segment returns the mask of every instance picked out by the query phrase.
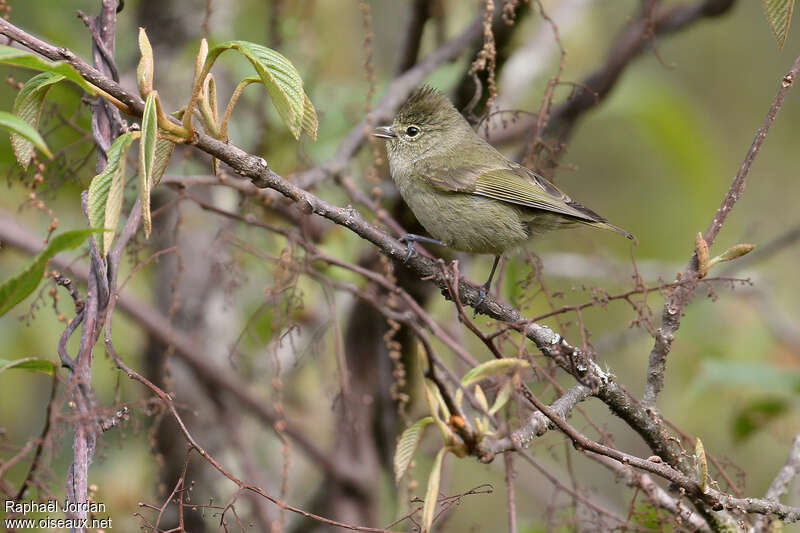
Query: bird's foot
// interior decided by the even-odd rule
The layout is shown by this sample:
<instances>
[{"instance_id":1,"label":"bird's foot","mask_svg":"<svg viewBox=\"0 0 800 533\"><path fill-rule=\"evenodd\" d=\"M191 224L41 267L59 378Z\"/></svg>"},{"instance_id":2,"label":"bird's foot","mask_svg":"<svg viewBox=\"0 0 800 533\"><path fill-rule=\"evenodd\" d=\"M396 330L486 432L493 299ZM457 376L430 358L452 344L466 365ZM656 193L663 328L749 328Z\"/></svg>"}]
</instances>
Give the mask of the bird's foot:
<instances>
[{"instance_id":1,"label":"bird's foot","mask_svg":"<svg viewBox=\"0 0 800 533\"><path fill-rule=\"evenodd\" d=\"M488 294L490 287L488 283L480 286L478 299L475 303L473 307L474 307L473 319L476 318L479 313L479 309L480 305L484 302Z\"/></svg>"},{"instance_id":2,"label":"bird's foot","mask_svg":"<svg viewBox=\"0 0 800 533\"><path fill-rule=\"evenodd\" d=\"M407 263L411 256L415 250L415 242L421 242L434 244L443 246L447 245L443 242L433 238L411 233L400 236L399 241L407 244L407 254L403 261L403 264Z\"/></svg>"}]
</instances>

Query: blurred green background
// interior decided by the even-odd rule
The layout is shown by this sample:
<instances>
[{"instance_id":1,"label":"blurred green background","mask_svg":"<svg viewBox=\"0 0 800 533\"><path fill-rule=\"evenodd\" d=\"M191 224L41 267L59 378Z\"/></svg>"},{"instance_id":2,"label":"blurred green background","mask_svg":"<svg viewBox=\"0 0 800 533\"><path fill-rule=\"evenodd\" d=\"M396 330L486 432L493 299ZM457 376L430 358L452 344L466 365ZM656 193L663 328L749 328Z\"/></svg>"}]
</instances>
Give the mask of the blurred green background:
<instances>
[{"instance_id":1,"label":"blurred green background","mask_svg":"<svg viewBox=\"0 0 800 533\"><path fill-rule=\"evenodd\" d=\"M778 50L758 1L739 1L729 14L656 40L657 55L650 49L632 63L608 98L580 121L554 179L568 194L637 235L640 245L634 248L616 235L581 229L547 235L528 247L543 259L545 283L559 306L587 301L597 285L613 293L633 288L631 253L649 285L671 280L690 258L696 232L705 230L743 159L786 72L800 51L800 28L793 27L783 51ZM800 423L797 406L800 389L800 276L800 248L795 243L766 258L721 267L715 272L751 279L753 286L715 284L713 299L702 286L686 313L668 361L665 389L658 401L663 416L687 433L703 439L707 452L732 465L730 472L747 496L762 496L785 457ZM212 1L208 40L244 39L273 46L295 63L320 114L319 139L297 145L276 117L262 88L249 87L234 115L230 140L244 149L261 153L282 176L324 162L363 115L369 86L364 75L363 25L357 2L328 1L283 2L279 10L260 0ZM747 188L712 248L712 256L741 241L763 246L800 224L798 172L800 97L797 87L790 94L750 172ZM135 88L136 28L143 24L154 45L157 90L174 109L185 102L198 41L204 34L205 1L151 2L127 0L118 21L117 60L125 87ZM103 436L91 475L120 532L139 527L137 502L159 503L157 471L150 449L149 416L137 405L130 423ZM628 328L637 313L620 301L583 311L601 367L608 368L633 395L641 396L652 338L640 328ZM563 80L579 81L603 61L612 41L641 4L633 0L577 1L560 33L567 55ZM325 331L317 354L295 365L285 376L287 410L322 444L331 441L330 406L336 394L332 331ZM496 492L464 501L442 527L446 531L488 531L491 523L506 524L502 460L490 465L450 457L441 490L452 494L489 481ZM9 370L0 376L0 457L8 458L16 447L41 431L51 381L46 376ZM75 10L96 13L97 1L13 1L10 21L45 40L90 57L90 39ZM46 293L31 314L32 297L0 319L3 359L36 356L57 360L56 347L61 328ZM263 300L272 272L240 249L232 254L239 268L220 305L238 330ZM83 228L78 196L94 174L94 157L87 164L62 177L52 164L38 194L59 219L59 230ZM371 1L377 102L391 76L407 2ZM7 178L0 206L44 240L51 218L28 199L27 179L15 165L8 140L0 142L0 167ZM552 489L545 478L518 461L518 513L524 531L543 531ZM572 451L575 474L602 504L626 515L632 492L597 464ZM145 391L119 374L98 346L93 380L101 405L141 400ZM650 454L640 439L594 399L583 406L623 450L645 457ZM42 130L54 151L71 144L68 169L90 153L91 143L46 112ZM550 46L542 73L523 88L509 106L536 112L559 57ZM130 365L142 369L145 342L141 330L120 314L114 333ZM262 345L270 339L249 332L242 344L242 364L257 369L251 381L269 380L270 359ZM530 452L565 480L563 436L553 432L534 442ZM318 480L312 466L295 454L288 501L301 506ZM62 500L64 473L71 459L71 433L63 426L53 453L51 490ZM90 116L73 87L54 88L47 102L62 104L61 112L86 129ZM357 262L367 245L340 227L323 245L329 254ZM531 272L520 253L509 262L502 295L514 301L533 294L514 283ZM250 74L250 65L229 54L216 67L222 97L230 95L231 81ZM475 2L446 1L446 35L454 35L474 18ZM449 92L472 60L465 56L434 71L427 82ZM263 447L263 462L270 465L280 447L272 433L250 421L245 424L253 443ZM282 240L234 225L226 230L273 255L282 249ZM224 222L186 209L183 232L213 234ZM432 430L424 439L414 475L422 486L439 437ZM191 160L179 149L169 171L173 174L209 174L207 161ZM326 313L320 286L306 279L300 283L306 312ZM24 266L28 256L4 245L0 250L0 280ZM155 271L148 265L125 288L152 302ZM512 43L521 45L546 26L536 12L521 21ZM459 256L473 280L483 280L491 262L488 258ZM436 296L430 310L454 330L459 330L451 304ZM367 192L364 170L371 162L370 150L363 150L352 166L353 175ZM233 465L237 458L224 455L224 435L211 432L197 435ZM330 182L316 192L339 206L349 203L343 192ZM388 523L397 509L386 477L381 522ZM233 489L217 477L217 486L197 486L197 500ZM525 313L531 317L550 310L541 294L526 303ZM16 92L6 83L0 87L1 109L10 109ZM436 47L436 29L429 23L423 41L423 54ZM657 326L663 298L655 291L647 299ZM417 391L409 408L412 420L426 413ZM476 341L459 332L480 360L490 357ZM13 467L6 480L18 484L28 469ZM31 73L5 67L2 71L23 82ZM572 318L566 334L576 344L581 340ZM381 169L387 197L395 194L385 168ZM564 8L557 0L542 2L548 12ZM322 391L322 401L303 395L309 388ZM60 310L69 314L73 308L62 294ZM557 101L568 96L568 86L557 89ZM331 271L331 275L360 282L357 277ZM794 490L785 502L800 503ZM572 423L589 431L577 416ZM503 146L512 155L517 145Z\"/></svg>"}]
</instances>

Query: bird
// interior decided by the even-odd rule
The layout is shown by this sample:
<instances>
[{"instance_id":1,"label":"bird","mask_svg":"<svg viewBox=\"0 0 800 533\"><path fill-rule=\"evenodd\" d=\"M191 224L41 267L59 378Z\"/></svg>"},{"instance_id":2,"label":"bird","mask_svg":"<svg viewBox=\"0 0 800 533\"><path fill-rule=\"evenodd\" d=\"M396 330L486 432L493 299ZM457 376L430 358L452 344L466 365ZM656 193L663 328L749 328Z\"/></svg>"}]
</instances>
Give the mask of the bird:
<instances>
[{"instance_id":1,"label":"bird","mask_svg":"<svg viewBox=\"0 0 800 533\"><path fill-rule=\"evenodd\" d=\"M412 92L396 113L390 125L374 128L372 136L385 140L390 173L403 199L430 237L409 233L399 239L407 245L406 263L413 253L415 242L431 243L474 254L491 254L495 256L488 280L481 287L476 309L486 297L502 254L521 246L531 239L548 231L581 224L616 232L636 242L635 237L627 231L608 222L605 218L574 200L539 174L509 159L478 135L445 94L425 84Z\"/></svg>"}]
</instances>

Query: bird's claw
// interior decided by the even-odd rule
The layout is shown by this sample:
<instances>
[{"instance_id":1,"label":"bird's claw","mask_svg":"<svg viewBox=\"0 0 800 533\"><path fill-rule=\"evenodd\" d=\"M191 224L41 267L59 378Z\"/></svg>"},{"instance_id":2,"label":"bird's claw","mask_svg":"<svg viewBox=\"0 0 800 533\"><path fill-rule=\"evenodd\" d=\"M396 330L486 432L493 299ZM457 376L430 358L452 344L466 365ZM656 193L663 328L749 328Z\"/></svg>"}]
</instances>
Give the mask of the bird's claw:
<instances>
[{"instance_id":1,"label":"bird's claw","mask_svg":"<svg viewBox=\"0 0 800 533\"><path fill-rule=\"evenodd\" d=\"M488 294L488 287L482 285L479 290L479 294L478 299L475 303L473 307L474 307L473 319L476 318L479 313L479 309L480 305L484 302Z\"/></svg>"},{"instance_id":2,"label":"bird's claw","mask_svg":"<svg viewBox=\"0 0 800 533\"><path fill-rule=\"evenodd\" d=\"M401 243L406 243L408 248L407 254L403 262L403 263L407 263L411 256L415 250L414 245L417 241L434 244L441 246L447 246L444 242L434 238L419 235L411 233L409 233L402 236L398 239Z\"/></svg>"},{"instance_id":3,"label":"bird's claw","mask_svg":"<svg viewBox=\"0 0 800 533\"><path fill-rule=\"evenodd\" d=\"M408 262L415 250L415 241L413 238L409 238L406 234L398 239L401 243L405 243L407 246L407 253L402 263L405 264Z\"/></svg>"}]
</instances>

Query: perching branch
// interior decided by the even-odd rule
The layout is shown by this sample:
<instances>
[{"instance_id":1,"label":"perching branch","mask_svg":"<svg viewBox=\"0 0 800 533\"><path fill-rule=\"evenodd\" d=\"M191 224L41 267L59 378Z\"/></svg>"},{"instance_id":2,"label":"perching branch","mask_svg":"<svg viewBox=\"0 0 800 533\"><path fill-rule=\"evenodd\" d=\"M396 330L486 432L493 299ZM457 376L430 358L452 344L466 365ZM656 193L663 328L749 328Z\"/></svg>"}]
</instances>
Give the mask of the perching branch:
<instances>
[{"instance_id":1,"label":"perching branch","mask_svg":"<svg viewBox=\"0 0 800 533\"><path fill-rule=\"evenodd\" d=\"M704 506L725 508L730 505L746 511L767 512L788 520L795 520L799 517L797 509L764 500L735 499L718 492L703 492L698 484L686 474L692 468L685 463L678 446L669 440L659 420L615 383L612 375L604 371L585 353L545 326L527 321L517 310L489 296L479 309L490 317L514 324L521 324L520 331L535 343L542 353L580 382L579 396L590 393L599 398L643 437L653 452L661 457L666 463L652 463L585 439L565 422L563 416L532 398L532 402L549 421L563 431L582 448L604 454L616 460L659 475L679 485ZM351 207L342 208L329 203L273 172L264 160L198 132L190 144L230 165L236 173L249 178L258 186L274 189L297 205L302 212L319 216L344 227L371 243L383 253L394 259L404 259L406 246L367 222L361 214ZM78 69L87 79L125 104L133 114L141 113L143 104L138 96L125 90L111 79L97 72L79 59L70 51L56 48L35 39L4 21L0 21L0 32L52 59L65 59ZM419 278L430 278L443 292L448 293L448 273L435 261L416 253L409 262L409 267ZM457 298L464 304L473 306L478 299L478 289L469 283L460 280L457 284ZM384 99L387 111L397 105L404 95L400 77L393 85L397 92L389 91ZM349 148L343 144L339 152L353 154L361 142L363 130ZM530 429L536 432L540 423L531 421ZM322 178L330 174L333 166L321 174ZM415 85L412 78L407 78L404 83ZM459 37L468 36L469 27ZM436 64L428 64L431 71ZM446 52L457 54L457 49Z\"/></svg>"}]
</instances>

